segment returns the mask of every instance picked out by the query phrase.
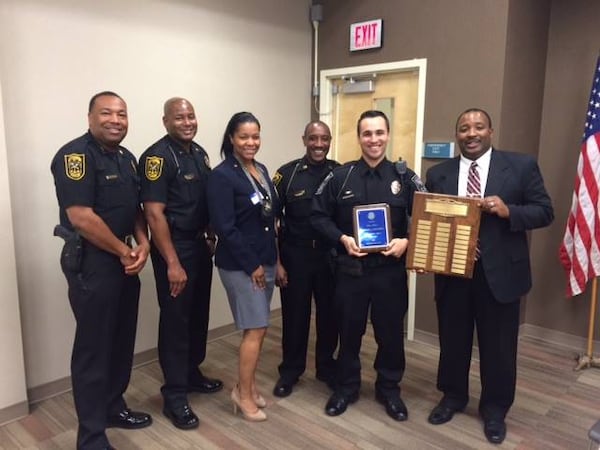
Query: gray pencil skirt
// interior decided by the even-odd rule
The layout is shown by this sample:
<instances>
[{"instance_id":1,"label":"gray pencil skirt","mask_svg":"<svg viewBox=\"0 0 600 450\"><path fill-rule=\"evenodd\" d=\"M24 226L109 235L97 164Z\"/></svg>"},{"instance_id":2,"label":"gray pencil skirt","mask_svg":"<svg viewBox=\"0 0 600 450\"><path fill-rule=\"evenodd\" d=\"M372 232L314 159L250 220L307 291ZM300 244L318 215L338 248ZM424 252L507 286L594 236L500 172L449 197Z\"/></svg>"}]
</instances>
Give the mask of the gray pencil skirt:
<instances>
[{"instance_id":1,"label":"gray pencil skirt","mask_svg":"<svg viewBox=\"0 0 600 450\"><path fill-rule=\"evenodd\" d=\"M264 290L258 289L253 285L251 277L243 271L231 271L218 268L219 275L226 292L234 320L237 329L244 329L264 328L269 326L270 306L275 283L275 266L263 266L265 272L266 286Z\"/></svg>"}]
</instances>

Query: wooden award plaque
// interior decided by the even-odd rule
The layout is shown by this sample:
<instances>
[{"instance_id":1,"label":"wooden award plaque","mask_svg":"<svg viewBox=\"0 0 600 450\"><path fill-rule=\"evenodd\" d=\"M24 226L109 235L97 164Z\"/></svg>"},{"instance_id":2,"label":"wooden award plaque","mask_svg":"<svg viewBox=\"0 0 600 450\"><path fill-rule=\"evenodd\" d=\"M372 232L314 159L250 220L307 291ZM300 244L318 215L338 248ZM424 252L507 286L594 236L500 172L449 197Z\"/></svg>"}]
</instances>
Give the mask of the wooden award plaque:
<instances>
[{"instance_id":1,"label":"wooden award plaque","mask_svg":"<svg viewBox=\"0 0 600 450\"><path fill-rule=\"evenodd\" d=\"M415 192L413 202L412 219L407 257L407 269L420 269L430 272L468 278L472 278L478 238L481 215L481 210L478 204L482 199L421 192Z\"/></svg>"}]
</instances>

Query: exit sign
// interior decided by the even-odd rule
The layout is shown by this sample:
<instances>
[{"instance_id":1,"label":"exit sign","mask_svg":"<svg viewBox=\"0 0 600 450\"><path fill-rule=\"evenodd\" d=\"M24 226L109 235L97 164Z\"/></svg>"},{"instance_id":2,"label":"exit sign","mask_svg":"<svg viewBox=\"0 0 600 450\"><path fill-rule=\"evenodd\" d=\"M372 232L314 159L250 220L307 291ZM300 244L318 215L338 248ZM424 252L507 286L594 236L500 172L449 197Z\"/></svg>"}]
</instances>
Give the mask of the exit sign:
<instances>
[{"instance_id":1,"label":"exit sign","mask_svg":"<svg viewBox=\"0 0 600 450\"><path fill-rule=\"evenodd\" d=\"M357 23L351 24L350 29L350 51L355 51L382 47L382 19L378 19Z\"/></svg>"}]
</instances>

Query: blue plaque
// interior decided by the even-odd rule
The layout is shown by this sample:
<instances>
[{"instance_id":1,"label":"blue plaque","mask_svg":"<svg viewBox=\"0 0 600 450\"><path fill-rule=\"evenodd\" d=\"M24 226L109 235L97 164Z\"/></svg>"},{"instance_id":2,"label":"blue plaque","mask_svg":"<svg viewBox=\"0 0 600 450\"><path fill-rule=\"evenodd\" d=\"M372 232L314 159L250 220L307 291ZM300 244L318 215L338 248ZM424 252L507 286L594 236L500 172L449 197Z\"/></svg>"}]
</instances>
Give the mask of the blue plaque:
<instances>
[{"instance_id":1,"label":"blue plaque","mask_svg":"<svg viewBox=\"0 0 600 450\"><path fill-rule=\"evenodd\" d=\"M390 210L388 205L383 203L381 204L375 204L355 206L353 210L354 237L360 250L366 252L378 252L387 248L391 237Z\"/></svg>"}]
</instances>

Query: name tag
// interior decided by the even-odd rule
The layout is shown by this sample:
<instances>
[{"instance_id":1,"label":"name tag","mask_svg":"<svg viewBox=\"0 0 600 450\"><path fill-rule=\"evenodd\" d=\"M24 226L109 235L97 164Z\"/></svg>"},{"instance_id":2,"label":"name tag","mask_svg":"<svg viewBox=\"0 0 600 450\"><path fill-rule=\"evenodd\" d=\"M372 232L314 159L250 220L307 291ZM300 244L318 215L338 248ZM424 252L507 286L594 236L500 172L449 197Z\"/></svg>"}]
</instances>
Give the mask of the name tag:
<instances>
[{"instance_id":1,"label":"name tag","mask_svg":"<svg viewBox=\"0 0 600 450\"><path fill-rule=\"evenodd\" d=\"M255 205L257 204L262 200L257 192L255 192L250 196L250 200L254 206Z\"/></svg>"},{"instance_id":2,"label":"name tag","mask_svg":"<svg viewBox=\"0 0 600 450\"><path fill-rule=\"evenodd\" d=\"M107 175L105 176L106 180L113 180L118 178L118 175L114 174L110 175Z\"/></svg>"}]
</instances>

